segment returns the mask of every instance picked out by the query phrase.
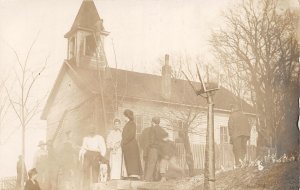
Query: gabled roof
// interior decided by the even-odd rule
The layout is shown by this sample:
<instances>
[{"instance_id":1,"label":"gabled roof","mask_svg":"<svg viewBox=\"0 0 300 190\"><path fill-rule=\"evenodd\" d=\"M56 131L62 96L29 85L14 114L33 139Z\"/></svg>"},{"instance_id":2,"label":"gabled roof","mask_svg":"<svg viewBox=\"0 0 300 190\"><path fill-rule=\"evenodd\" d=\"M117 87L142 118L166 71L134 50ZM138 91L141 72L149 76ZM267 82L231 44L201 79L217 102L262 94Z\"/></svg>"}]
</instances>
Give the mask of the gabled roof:
<instances>
[{"instance_id":1,"label":"gabled roof","mask_svg":"<svg viewBox=\"0 0 300 190\"><path fill-rule=\"evenodd\" d=\"M199 106L205 108L207 107L206 99L195 95L194 91L186 80L176 79L172 79L172 87L171 96L168 100L163 97L161 91L161 83L162 77L157 75L136 72L118 69L108 68L100 73L96 70L92 70L87 68L78 67L73 63L65 60L65 65L74 75L73 79L76 84L88 90L92 93L96 94L100 93L99 74L105 78L106 83L104 91L105 95L109 96L113 93L114 89L113 85L117 84L117 95L128 98L144 100L144 101L161 102L172 104L192 106ZM215 107L217 110L229 111L231 105L236 103L237 97L227 89L221 87L221 89L217 91L214 97ZM43 113L42 118L45 119L51 105L60 83L61 81L57 80L49 97ZM253 107L243 101L243 108L245 112L254 113ZM62 78L60 73L58 78Z\"/></svg>"},{"instance_id":2,"label":"gabled roof","mask_svg":"<svg viewBox=\"0 0 300 190\"><path fill-rule=\"evenodd\" d=\"M117 84L117 94L121 96L149 101L165 102L166 103L193 106L207 107L207 103L206 99L195 95L195 93L188 82L188 81L180 79L172 79L171 84L171 95L170 99L165 99L162 95L161 85L162 81L162 77L158 75L137 72L118 69L111 68L107 68L105 74L106 84L106 91L107 95L111 95L113 88L112 84ZM229 111L231 106L236 103L237 97L231 92L222 86L221 89L217 91L214 97L215 107L216 109ZM99 73L96 71L92 71L88 69L80 68L75 68L76 72L86 81L86 85L89 85L91 89L95 91L100 92L99 87L101 86L97 82L97 77ZM254 113L253 107L248 104L244 101L242 101L244 111L250 113ZM196 86L201 84L195 82ZM211 84L212 86L215 84Z\"/></svg>"},{"instance_id":3,"label":"gabled roof","mask_svg":"<svg viewBox=\"0 0 300 190\"><path fill-rule=\"evenodd\" d=\"M103 22L98 13L95 5L93 1L94 0L84 0L82 3L78 13L72 26L70 30L65 36L66 37L71 33L77 29L82 28L80 29L92 30L99 29L97 30L104 31Z\"/></svg>"}]
</instances>

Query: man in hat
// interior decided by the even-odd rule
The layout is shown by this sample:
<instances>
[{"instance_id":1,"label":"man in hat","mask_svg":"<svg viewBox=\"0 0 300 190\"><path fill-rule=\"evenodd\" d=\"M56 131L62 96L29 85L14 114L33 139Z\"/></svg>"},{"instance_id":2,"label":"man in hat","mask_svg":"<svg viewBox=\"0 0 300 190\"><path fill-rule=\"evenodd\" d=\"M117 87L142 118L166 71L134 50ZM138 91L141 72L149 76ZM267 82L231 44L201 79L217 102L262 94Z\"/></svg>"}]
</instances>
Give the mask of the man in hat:
<instances>
[{"instance_id":1,"label":"man in hat","mask_svg":"<svg viewBox=\"0 0 300 190\"><path fill-rule=\"evenodd\" d=\"M148 134L149 134L149 140L148 144L146 148L147 152L147 158L145 166L145 176L144 176L146 181L154 181L157 173L157 169L159 165L161 158L163 158L163 151L162 147L164 146L166 139L167 141L168 133L164 130L163 130L159 124L160 124L160 118L158 117L153 117L151 127Z\"/></svg>"},{"instance_id":2,"label":"man in hat","mask_svg":"<svg viewBox=\"0 0 300 190\"><path fill-rule=\"evenodd\" d=\"M38 180L40 183L41 188L45 188L46 187L47 177L48 170L47 162L48 156L48 152L46 149L46 143L43 141L39 141L38 147L39 147L37 151L36 151L34 155L33 166L39 173Z\"/></svg>"},{"instance_id":3,"label":"man in hat","mask_svg":"<svg viewBox=\"0 0 300 190\"><path fill-rule=\"evenodd\" d=\"M96 127L93 125L91 125L88 130L88 134L85 138L84 136L83 142L80 153L82 155L83 159L83 173L84 171L83 181L84 189L89 189L90 170L92 170L92 181L93 183L97 183L100 170L100 162L106 162L105 156L106 152L106 146L104 138L96 133Z\"/></svg>"},{"instance_id":4,"label":"man in hat","mask_svg":"<svg viewBox=\"0 0 300 190\"><path fill-rule=\"evenodd\" d=\"M233 146L233 151L235 158L235 165L236 167L240 167L245 158L247 147L247 142L250 138L250 135L251 127L246 116L243 113L238 105L234 105L232 108L232 112L229 118L228 125L228 129L230 138L230 142Z\"/></svg>"}]
</instances>

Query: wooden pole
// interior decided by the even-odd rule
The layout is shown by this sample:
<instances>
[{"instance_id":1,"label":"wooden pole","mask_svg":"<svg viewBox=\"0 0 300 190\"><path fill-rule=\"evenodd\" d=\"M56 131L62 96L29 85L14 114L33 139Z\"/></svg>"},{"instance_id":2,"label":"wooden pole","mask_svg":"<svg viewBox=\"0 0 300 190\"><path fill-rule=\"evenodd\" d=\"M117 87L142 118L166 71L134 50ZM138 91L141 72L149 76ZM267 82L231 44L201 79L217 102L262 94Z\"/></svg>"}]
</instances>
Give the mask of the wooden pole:
<instances>
[{"instance_id":1,"label":"wooden pole","mask_svg":"<svg viewBox=\"0 0 300 190\"><path fill-rule=\"evenodd\" d=\"M203 81L200 73L198 67L197 68L197 73L202 86L200 90L196 90L196 89L186 75L185 76L190 83L191 86L194 90L196 95L201 95L201 96L206 98L208 105L207 126L206 142L205 155L205 161L204 180L204 189L207 190L215 190L215 156L214 135L214 107L213 96L215 93L215 91L219 90L220 85L218 83L218 87L214 89L207 89L207 88ZM206 67L207 79L207 85L209 85L209 77L208 66ZM220 82L220 78L219 81L217 82ZM207 96L202 96L205 95Z\"/></svg>"},{"instance_id":2,"label":"wooden pole","mask_svg":"<svg viewBox=\"0 0 300 190\"><path fill-rule=\"evenodd\" d=\"M24 159L21 161L25 163L25 127L26 126L22 125L22 158ZM24 177L25 170L24 165L22 162L21 167L21 190L25 189L24 188L25 176Z\"/></svg>"},{"instance_id":3,"label":"wooden pole","mask_svg":"<svg viewBox=\"0 0 300 190\"><path fill-rule=\"evenodd\" d=\"M215 156L214 137L214 113L213 108L214 110L213 96L212 92L207 92L208 113L207 120L208 121L206 139L205 159L205 167L204 180L205 178L204 185L204 189L207 190L215 190Z\"/></svg>"}]
</instances>

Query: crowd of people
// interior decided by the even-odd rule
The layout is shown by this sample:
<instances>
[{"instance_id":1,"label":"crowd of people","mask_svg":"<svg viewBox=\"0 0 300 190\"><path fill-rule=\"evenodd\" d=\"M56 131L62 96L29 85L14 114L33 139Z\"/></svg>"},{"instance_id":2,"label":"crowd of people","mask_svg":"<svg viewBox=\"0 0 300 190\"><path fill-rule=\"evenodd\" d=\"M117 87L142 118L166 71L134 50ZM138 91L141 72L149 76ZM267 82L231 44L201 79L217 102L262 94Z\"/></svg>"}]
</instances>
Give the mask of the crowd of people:
<instances>
[{"instance_id":1,"label":"crowd of people","mask_svg":"<svg viewBox=\"0 0 300 190\"><path fill-rule=\"evenodd\" d=\"M26 182L25 186L25 190L31 190L74 189L80 185L84 190L89 189L91 185L102 181L123 179L132 180L157 181L164 181L170 178L181 178L184 174L182 169L176 165L175 152L175 144L168 140L168 134L160 125L160 117L152 117L151 126L146 128L142 132L139 143L136 136L136 127L133 111L126 109L123 114L127 119L126 124L122 127L121 120L117 118L113 120L113 126L106 139L96 132L97 126L91 124L87 129L87 135L83 137L82 144L79 148L75 146L72 140L72 132L68 130L65 134L65 140L59 149L54 151L52 141L46 143L40 142L34 158L33 167L27 174L26 169L22 175L21 168L24 162L21 156L17 166L18 179L23 175ZM21 180L18 180L17 187L21 187Z\"/></svg>"},{"instance_id":2,"label":"crowd of people","mask_svg":"<svg viewBox=\"0 0 300 190\"><path fill-rule=\"evenodd\" d=\"M45 189L49 190L56 189L62 189L66 190L73 189L79 185L85 190L90 188L91 185L102 181L123 179L132 180L157 181L165 181L171 178L179 178L184 176L183 170L177 166L175 154L176 150L174 142L168 140L168 133L160 126L160 117L153 117L151 121L151 126L144 129L138 142L136 135L136 127L133 110L125 109L124 114L127 121L123 128L121 120L117 118L113 120L113 126L106 138L97 133L97 125L91 124L86 128L87 134L83 137L81 146L76 147L73 140L71 131L66 131L64 141L58 149L54 150L52 140L45 143L41 141L38 145L39 149L36 151L33 163L33 169L30 169L27 176L26 168L22 157L20 156L17 165L17 189L20 189L21 183L22 167L24 167L25 190L34 190ZM231 143L233 146L233 151L235 158L235 166L240 167L243 163L245 159L247 142L250 137L250 132L251 128L247 118L238 107L234 107L228 121L228 129Z\"/></svg>"}]
</instances>

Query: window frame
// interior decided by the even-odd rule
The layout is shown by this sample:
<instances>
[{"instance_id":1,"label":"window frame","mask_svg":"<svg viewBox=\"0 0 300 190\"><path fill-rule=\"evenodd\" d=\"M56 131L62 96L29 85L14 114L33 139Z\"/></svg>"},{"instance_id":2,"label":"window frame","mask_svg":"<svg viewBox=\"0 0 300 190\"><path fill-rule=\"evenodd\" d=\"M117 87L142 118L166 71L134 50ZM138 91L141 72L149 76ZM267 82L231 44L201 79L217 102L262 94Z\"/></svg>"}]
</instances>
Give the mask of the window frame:
<instances>
[{"instance_id":1,"label":"window frame","mask_svg":"<svg viewBox=\"0 0 300 190\"><path fill-rule=\"evenodd\" d=\"M85 36L84 41L84 55L90 57L98 57L97 48L97 44L94 38L93 34L88 34L90 35ZM92 43L94 43L94 50L90 52L92 54L88 54L89 51L87 50L88 46L88 40L91 40ZM87 38L92 38L90 39Z\"/></svg>"},{"instance_id":2,"label":"window frame","mask_svg":"<svg viewBox=\"0 0 300 190\"><path fill-rule=\"evenodd\" d=\"M136 134L141 134L143 130L144 126L144 115L136 115L134 119L134 120L136 124ZM140 119L140 121L137 120Z\"/></svg>"},{"instance_id":3,"label":"window frame","mask_svg":"<svg viewBox=\"0 0 300 190\"><path fill-rule=\"evenodd\" d=\"M219 130L220 134L220 144L229 144L229 137L228 126L225 126L221 125L220 128L220 132Z\"/></svg>"}]
</instances>

